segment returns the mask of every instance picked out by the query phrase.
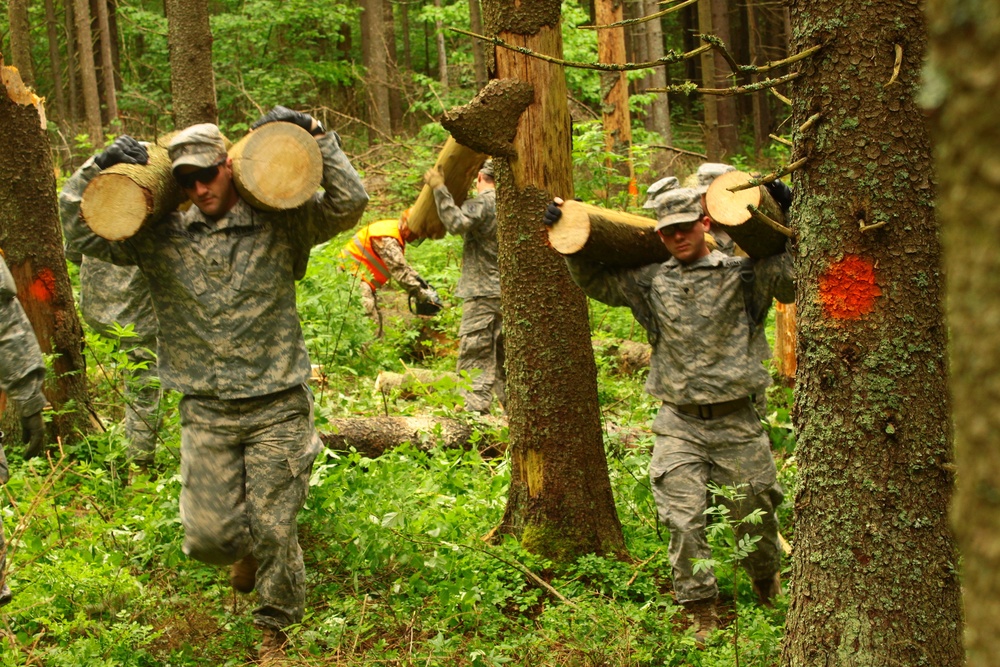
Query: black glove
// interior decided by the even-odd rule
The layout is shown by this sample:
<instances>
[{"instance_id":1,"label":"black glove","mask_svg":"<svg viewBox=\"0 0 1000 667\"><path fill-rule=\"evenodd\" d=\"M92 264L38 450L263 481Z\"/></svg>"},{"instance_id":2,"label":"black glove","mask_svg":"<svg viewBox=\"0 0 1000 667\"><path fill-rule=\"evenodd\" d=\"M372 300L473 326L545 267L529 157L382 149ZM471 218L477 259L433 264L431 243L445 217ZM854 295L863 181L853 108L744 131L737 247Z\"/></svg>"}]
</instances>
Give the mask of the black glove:
<instances>
[{"instance_id":1,"label":"black glove","mask_svg":"<svg viewBox=\"0 0 1000 667\"><path fill-rule=\"evenodd\" d=\"M764 186L772 197L779 205L783 213L787 214L792 202L793 194L791 189L784 183L780 180L776 180L769 183L764 184Z\"/></svg>"},{"instance_id":2,"label":"black glove","mask_svg":"<svg viewBox=\"0 0 1000 667\"><path fill-rule=\"evenodd\" d=\"M45 426L41 411L21 418L22 436L22 443L27 445L24 452L24 459L27 460L35 457L42 453L45 443Z\"/></svg>"},{"instance_id":3,"label":"black glove","mask_svg":"<svg viewBox=\"0 0 1000 667\"><path fill-rule=\"evenodd\" d=\"M543 217L543 222L547 228L556 224L562 218L562 210L560 205L554 201L549 203Z\"/></svg>"},{"instance_id":4,"label":"black glove","mask_svg":"<svg viewBox=\"0 0 1000 667\"><path fill-rule=\"evenodd\" d=\"M283 106L274 106L274 108L262 116L250 126L250 129L256 129L265 124L273 122L287 122L292 123L301 127L314 136L324 134L325 130L320 122L314 119L311 115L301 112L295 111Z\"/></svg>"},{"instance_id":5,"label":"black glove","mask_svg":"<svg viewBox=\"0 0 1000 667\"><path fill-rule=\"evenodd\" d=\"M121 135L106 149L95 156L94 161L102 170L106 169L116 164L148 164L148 153L145 147L129 135Z\"/></svg>"},{"instance_id":6,"label":"black glove","mask_svg":"<svg viewBox=\"0 0 1000 667\"><path fill-rule=\"evenodd\" d=\"M409 307L412 313L419 315L430 316L435 315L443 309L444 305L436 291L433 287L428 285L415 293L410 295L409 302Z\"/></svg>"}]
</instances>

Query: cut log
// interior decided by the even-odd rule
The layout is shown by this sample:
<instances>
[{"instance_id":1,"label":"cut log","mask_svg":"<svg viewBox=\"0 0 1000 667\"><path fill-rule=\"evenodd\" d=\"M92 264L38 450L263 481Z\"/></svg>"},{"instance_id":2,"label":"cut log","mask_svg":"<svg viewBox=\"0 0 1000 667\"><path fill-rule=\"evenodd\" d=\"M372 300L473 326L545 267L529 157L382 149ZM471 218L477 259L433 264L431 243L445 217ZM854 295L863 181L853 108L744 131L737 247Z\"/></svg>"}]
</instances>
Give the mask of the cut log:
<instances>
[{"instance_id":1,"label":"cut log","mask_svg":"<svg viewBox=\"0 0 1000 667\"><path fill-rule=\"evenodd\" d=\"M241 196L255 208L268 211L282 211L296 208L302 205L317 192L322 179L323 167L322 156L315 138L299 126L285 122L272 122L264 125L251 132L231 147L229 153L233 163L234 183Z\"/></svg>"},{"instance_id":2,"label":"cut log","mask_svg":"<svg viewBox=\"0 0 1000 667\"><path fill-rule=\"evenodd\" d=\"M81 202L81 216L95 234L112 241L120 241L131 237L145 225L157 220L175 210L186 198L173 177L171 170L171 162L166 149L156 145L147 146L149 161L146 165L120 164L105 169L89 183L83 194Z\"/></svg>"},{"instance_id":3,"label":"cut log","mask_svg":"<svg viewBox=\"0 0 1000 667\"><path fill-rule=\"evenodd\" d=\"M457 374L448 372L442 372L418 368L412 368L403 373L397 373L385 371L379 373L375 382L375 391L387 394L395 391L399 391L399 397L405 399L411 399L435 390L435 383L444 380L450 381L453 385L461 380Z\"/></svg>"},{"instance_id":4,"label":"cut log","mask_svg":"<svg viewBox=\"0 0 1000 667\"><path fill-rule=\"evenodd\" d=\"M652 348L648 343L641 343L637 341L617 339L593 339L593 344L595 355L611 359L619 373L623 375L631 375L640 370L649 366Z\"/></svg>"},{"instance_id":5,"label":"cut log","mask_svg":"<svg viewBox=\"0 0 1000 667\"><path fill-rule=\"evenodd\" d=\"M706 195L707 212L714 222L722 226L740 248L750 257L759 258L772 256L783 252L788 237L775 224L784 226L784 216L779 205L762 185L734 192L729 189L749 182L753 177L745 172L731 171L717 177L710 186Z\"/></svg>"},{"instance_id":6,"label":"cut log","mask_svg":"<svg viewBox=\"0 0 1000 667\"><path fill-rule=\"evenodd\" d=\"M435 447L468 449L471 445L474 430L470 424L454 419L427 417L375 417L363 418L334 419L329 422L330 431L320 433L320 437L326 447L335 451L347 451L352 447L363 455L372 459L408 442L425 451ZM480 438L477 444L488 449L495 444Z\"/></svg>"},{"instance_id":7,"label":"cut log","mask_svg":"<svg viewBox=\"0 0 1000 667\"><path fill-rule=\"evenodd\" d=\"M456 204L460 206L466 199L470 187L487 156L460 144L454 138L449 137L438 157L435 166L440 168L444 174L446 187L451 194ZM409 229L420 238L442 239L446 232L439 217L431 188L425 184L412 208L408 222Z\"/></svg>"}]
</instances>

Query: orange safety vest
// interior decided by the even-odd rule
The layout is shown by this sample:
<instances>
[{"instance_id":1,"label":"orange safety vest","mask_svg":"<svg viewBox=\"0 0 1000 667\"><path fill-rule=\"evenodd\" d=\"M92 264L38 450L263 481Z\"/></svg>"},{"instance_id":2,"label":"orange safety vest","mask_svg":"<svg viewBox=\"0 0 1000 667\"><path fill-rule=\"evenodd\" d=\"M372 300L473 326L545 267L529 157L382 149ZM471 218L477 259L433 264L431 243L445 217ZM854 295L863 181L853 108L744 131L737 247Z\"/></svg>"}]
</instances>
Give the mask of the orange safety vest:
<instances>
[{"instance_id":1,"label":"orange safety vest","mask_svg":"<svg viewBox=\"0 0 1000 667\"><path fill-rule=\"evenodd\" d=\"M398 218L373 222L358 232L344 247L340 253L345 270L353 271L356 275L361 271L361 279L368 284L375 290L385 284L390 277L388 268L372 247L372 240L381 237L392 237L400 243L401 247L405 250L405 244L400 232Z\"/></svg>"}]
</instances>

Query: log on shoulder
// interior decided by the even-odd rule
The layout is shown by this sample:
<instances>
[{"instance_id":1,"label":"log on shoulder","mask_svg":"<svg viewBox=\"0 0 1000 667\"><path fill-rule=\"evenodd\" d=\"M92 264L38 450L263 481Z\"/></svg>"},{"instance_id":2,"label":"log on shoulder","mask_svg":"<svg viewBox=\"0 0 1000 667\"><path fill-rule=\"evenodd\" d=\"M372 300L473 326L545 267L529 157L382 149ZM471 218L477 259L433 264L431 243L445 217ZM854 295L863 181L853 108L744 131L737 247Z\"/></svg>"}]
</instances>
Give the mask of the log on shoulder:
<instances>
[{"instance_id":1,"label":"log on shoulder","mask_svg":"<svg viewBox=\"0 0 1000 667\"><path fill-rule=\"evenodd\" d=\"M278 211L294 209L302 205L317 192L322 179L323 169L322 155L315 138L308 132L294 124L285 122L273 122L261 126L248 134L230 148L229 154L232 159L234 183L241 196L255 208L268 211Z\"/></svg>"},{"instance_id":2,"label":"log on shoulder","mask_svg":"<svg viewBox=\"0 0 1000 667\"><path fill-rule=\"evenodd\" d=\"M434 164L444 173L445 185L456 203L459 207L466 199L470 187L487 156L458 143L453 137L449 137ZM424 185L410 213L407 226L420 238L442 239L446 232L440 220L431 187Z\"/></svg>"},{"instance_id":3,"label":"log on shoulder","mask_svg":"<svg viewBox=\"0 0 1000 667\"><path fill-rule=\"evenodd\" d=\"M554 249L564 255L573 255L585 260L599 262L616 267L629 268L667 261L671 257L654 229L656 221L642 216L611 210L575 201L567 201L562 206L563 214L559 221L548 230L549 242Z\"/></svg>"},{"instance_id":4,"label":"log on shoulder","mask_svg":"<svg viewBox=\"0 0 1000 667\"><path fill-rule=\"evenodd\" d=\"M131 237L145 225L155 221L175 210L186 198L173 177L171 170L171 162L166 149L157 145L148 145L149 162L145 165L119 164L105 169L89 183L83 194L81 202L81 216L95 234L112 241L120 241Z\"/></svg>"},{"instance_id":5,"label":"log on shoulder","mask_svg":"<svg viewBox=\"0 0 1000 667\"><path fill-rule=\"evenodd\" d=\"M472 426L459 420L434 417L386 417L333 419L329 424L329 431L320 433L321 439L327 448L337 451L347 451L352 447L365 456L374 458L407 442L425 451L437 446L447 448L470 448L474 431ZM491 445L485 438L477 442L481 446Z\"/></svg>"},{"instance_id":6,"label":"log on shoulder","mask_svg":"<svg viewBox=\"0 0 1000 667\"><path fill-rule=\"evenodd\" d=\"M749 173L732 171L721 175L713 181L706 195L706 205L709 216L726 231L739 247L751 257L761 258L783 253L788 236L774 225L784 225L784 217L780 207L762 185L732 192L730 188L746 184L753 178Z\"/></svg>"}]
</instances>

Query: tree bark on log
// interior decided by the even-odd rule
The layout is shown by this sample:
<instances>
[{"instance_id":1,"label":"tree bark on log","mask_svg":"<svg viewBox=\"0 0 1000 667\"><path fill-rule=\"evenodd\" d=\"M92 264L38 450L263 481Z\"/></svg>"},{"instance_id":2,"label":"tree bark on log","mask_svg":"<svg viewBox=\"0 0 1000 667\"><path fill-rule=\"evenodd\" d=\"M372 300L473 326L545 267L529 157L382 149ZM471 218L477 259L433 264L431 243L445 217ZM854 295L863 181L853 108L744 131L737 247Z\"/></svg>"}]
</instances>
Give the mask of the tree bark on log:
<instances>
[{"instance_id":1,"label":"tree bark on log","mask_svg":"<svg viewBox=\"0 0 1000 667\"><path fill-rule=\"evenodd\" d=\"M752 179L752 175L739 171L732 171L719 176L710 186L706 195L706 209L714 223L721 225L739 247L751 257L760 258L776 255L784 251L788 236L777 229L773 223L783 226L785 221L781 208L774 200L765 187L759 186L733 192L729 188L745 184ZM751 213L750 205L760 213Z\"/></svg>"},{"instance_id":2,"label":"tree bark on log","mask_svg":"<svg viewBox=\"0 0 1000 667\"><path fill-rule=\"evenodd\" d=\"M453 137L449 137L435 162L435 166L440 168L445 176L445 185L451 194L456 204L460 206L466 199L471 185L487 156L458 143ZM424 185L410 213L407 226L420 238L440 239L447 233L440 220L431 187Z\"/></svg>"},{"instance_id":3,"label":"tree bark on log","mask_svg":"<svg viewBox=\"0 0 1000 667\"><path fill-rule=\"evenodd\" d=\"M120 241L131 237L145 225L156 221L176 209L186 198L172 174L171 163L167 150L159 146L151 145L148 149L149 161L146 165L118 164L104 170L89 183L81 198L81 216L95 234L112 241Z\"/></svg>"},{"instance_id":4,"label":"tree bark on log","mask_svg":"<svg viewBox=\"0 0 1000 667\"><path fill-rule=\"evenodd\" d=\"M397 373L385 371L380 372L375 381L375 391L385 394L395 391L399 391L399 397L405 399L412 399L434 390L434 385L439 382L445 380L455 383L459 382L459 377L456 373L436 371L418 368L410 368L404 373Z\"/></svg>"},{"instance_id":5,"label":"tree bark on log","mask_svg":"<svg viewBox=\"0 0 1000 667\"><path fill-rule=\"evenodd\" d=\"M408 442L425 451L435 447L469 449L475 431L468 423L453 419L430 417L376 417L372 418L356 418L334 419L329 422L329 431L319 433L326 448L336 451L348 451L353 448L363 455L373 459ZM480 441L480 445L485 446L494 444L486 441Z\"/></svg>"},{"instance_id":6,"label":"tree bark on log","mask_svg":"<svg viewBox=\"0 0 1000 667\"><path fill-rule=\"evenodd\" d=\"M322 156L315 138L302 128L287 122L272 122L261 126L248 134L229 149L233 164L234 183L241 196L256 208L269 211L279 211L297 208L311 198L320 186L323 170Z\"/></svg>"}]
</instances>

